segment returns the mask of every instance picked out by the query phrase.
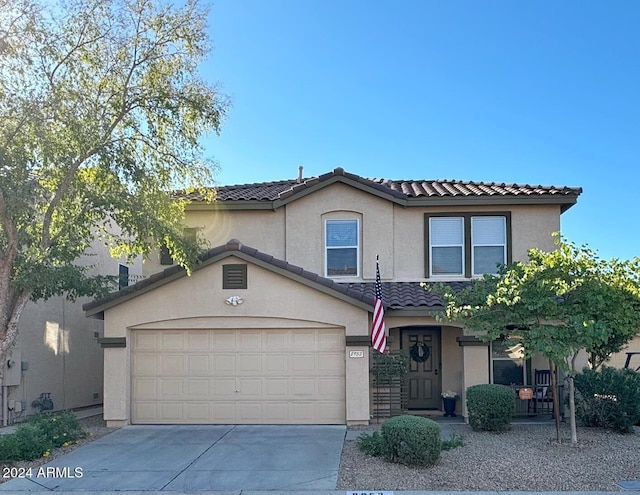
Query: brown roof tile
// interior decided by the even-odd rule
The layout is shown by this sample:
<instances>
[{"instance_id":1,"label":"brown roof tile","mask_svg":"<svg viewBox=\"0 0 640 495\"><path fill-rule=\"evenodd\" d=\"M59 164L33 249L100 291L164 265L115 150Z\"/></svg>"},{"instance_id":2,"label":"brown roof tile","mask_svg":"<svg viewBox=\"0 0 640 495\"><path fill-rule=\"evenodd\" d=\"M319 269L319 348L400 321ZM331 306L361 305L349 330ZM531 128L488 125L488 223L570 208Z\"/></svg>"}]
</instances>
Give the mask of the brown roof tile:
<instances>
[{"instance_id":1,"label":"brown roof tile","mask_svg":"<svg viewBox=\"0 0 640 495\"><path fill-rule=\"evenodd\" d=\"M438 310L443 308L442 299L437 295L430 292L423 287L420 282L382 282L383 302L385 309L395 309L414 308L431 309ZM371 282L369 283L356 283L344 284L351 290L361 293L366 296L373 298L375 293L375 283ZM455 290L459 290L469 285L470 282L448 282L445 284L450 286Z\"/></svg>"},{"instance_id":2,"label":"brown roof tile","mask_svg":"<svg viewBox=\"0 0 640 495\"><path fill-rule=\"evenodd\" d=\"M303 179L299 183L298 179L259 183L223 186L217 187L217 201L271 201L284 200L302 193L327 181L342 178L395 198L406 200L425 198L468 197L496 196L511 197L575 196L582 194L582 189L578 187L530 185L447 180L393 180L380 178L368 179L346 172L340 167L331 172L315 177ZM201 201L202 197L195 193L183 196L194 201Z\"/></svg>"}]
</instances>

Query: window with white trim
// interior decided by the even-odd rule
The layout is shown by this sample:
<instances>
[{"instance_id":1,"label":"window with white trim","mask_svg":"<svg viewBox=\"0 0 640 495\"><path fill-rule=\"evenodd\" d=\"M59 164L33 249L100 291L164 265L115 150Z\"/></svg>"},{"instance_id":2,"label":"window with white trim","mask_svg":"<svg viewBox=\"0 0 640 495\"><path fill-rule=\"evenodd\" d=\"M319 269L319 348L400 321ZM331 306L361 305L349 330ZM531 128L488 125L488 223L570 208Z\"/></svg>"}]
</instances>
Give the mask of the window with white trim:
<instances>
[{"instance_id":1,"label":"window with white trim","mask_svg":"<svg viewBox=\"0 0 640 495\"><path fill-rule=\"evenodd\" d=\"M462 276L464 273L464 218L460 217L432 217L430 220L430 233L431 251L430 262L431 260L430 273L433 275L457 275Z\"/></svg>"},{"instance_id":2,"label":"window with white trim","mask_svg":"<svg viewBox=\"0 0 640 495\"><path fill-rule=\"evenodd\" d=\"M471 218L472 259L473 275L493 274L497 273L499 264L505 264L507 259L506 246L506 219L502 216L480 216Z\"/></svg>"},{"instance_id":3,"label":"window with white trim","mask_svg":"<svg viewBox=\"0 0 640 495\"><path fill-rule=\"evenodd\" d=\"M528 384L524 351L522 344L505 341L496 341L491 342L490 348L491 356L491 383L512 386L522 386Z\"/></svg>"},{"instance_id":4,"label":"window with white trim","mask_svg":"<svg viewBox=\"0 0 640 495\"><path fill-rule=\"evenodd\" d=\"M325 220L325 264L326 268L325 272L328 277L359 276L359 222L356 218L347 220Z\"/></svg>"}]
</instances>

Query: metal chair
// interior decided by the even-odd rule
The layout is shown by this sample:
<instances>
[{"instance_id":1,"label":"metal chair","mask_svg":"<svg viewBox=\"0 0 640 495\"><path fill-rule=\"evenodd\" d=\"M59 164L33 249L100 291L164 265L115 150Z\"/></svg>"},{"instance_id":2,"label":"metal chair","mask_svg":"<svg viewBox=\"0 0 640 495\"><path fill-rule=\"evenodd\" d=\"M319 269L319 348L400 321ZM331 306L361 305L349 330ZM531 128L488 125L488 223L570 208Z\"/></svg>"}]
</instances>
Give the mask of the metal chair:
<instances>
[{"instance_id":1,"label":"metal chair","mask_svg":"<svg viewBox=\"0 0 640 495\"><path fill-rule=\"evenodd\" d=\"M534 369L534 380L533 387L534 395L532 400L533 404L533 412L536 414L542 414L546 413L553 414L553 393L551 385L551 372L547 369Z\"/></svg>"}]
</instances>

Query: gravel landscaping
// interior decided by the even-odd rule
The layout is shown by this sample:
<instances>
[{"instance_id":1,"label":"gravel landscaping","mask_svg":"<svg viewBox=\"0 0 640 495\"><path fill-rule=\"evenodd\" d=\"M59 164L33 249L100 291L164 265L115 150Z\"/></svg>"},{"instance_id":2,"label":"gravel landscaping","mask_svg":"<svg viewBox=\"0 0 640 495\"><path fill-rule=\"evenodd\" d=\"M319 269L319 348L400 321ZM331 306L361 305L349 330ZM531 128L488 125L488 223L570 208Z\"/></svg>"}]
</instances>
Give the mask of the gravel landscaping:
<instances>
[{"instance_id":1,"label":"gravel landscaping","mask_svg":"<svg viewBox=\"0 0 640 495\"><path fill-rule=\"evenodd\" d=\"M615 483L624 480L640 480L640 428L636 427L635 434L623 435L596 428L578 428L578 445L571 446L569 426L562 424L563 444L557 444L554 425L514 424L509 432L498 434L472 431L468 425L457 424L450 427L464 438L464 445L443 453L438 465L428 468L416 468L386 462L382 459L369 456L359 451L356 441L346 441L343 449L337 488L347 490L460 490L595 491L617 491L621 488Z\"/></svg>"}]
</instances>

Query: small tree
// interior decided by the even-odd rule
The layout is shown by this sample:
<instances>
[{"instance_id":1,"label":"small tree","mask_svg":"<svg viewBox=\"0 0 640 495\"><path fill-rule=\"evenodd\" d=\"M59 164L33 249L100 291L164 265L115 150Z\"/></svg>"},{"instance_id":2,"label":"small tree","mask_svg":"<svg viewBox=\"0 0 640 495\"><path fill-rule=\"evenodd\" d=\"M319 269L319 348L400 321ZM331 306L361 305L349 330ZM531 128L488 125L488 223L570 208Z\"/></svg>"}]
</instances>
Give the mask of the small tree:
<instances>
[{"instance_id":1,"label":"small tree","mask_svg":"<svg viewBox=\"0 0 640 495\"><path fill-rule=\"evenodd\" d=\"M640 330L640 259L636 258L632 261L600 260L595 252L585 246L578 247L558 238L558 249L549 253L535 249L529 250L529 263L520 262L501 267L497 276L488 276L473 282L461 292L455 292L445 285L439 285L432 289L444 296L446 318L463 322L467 328L477 331L479 337L487 341L505 337L524 346L527 357L540 352L568 376L571 432L572 442L577 442L574 381L577 355L584 349L599 360L619 350Z\"/></svg>"}]
</instances>

